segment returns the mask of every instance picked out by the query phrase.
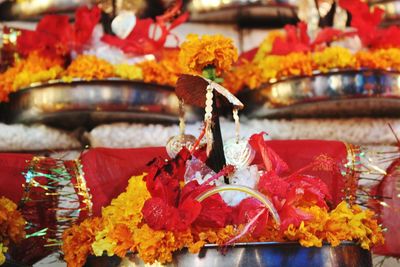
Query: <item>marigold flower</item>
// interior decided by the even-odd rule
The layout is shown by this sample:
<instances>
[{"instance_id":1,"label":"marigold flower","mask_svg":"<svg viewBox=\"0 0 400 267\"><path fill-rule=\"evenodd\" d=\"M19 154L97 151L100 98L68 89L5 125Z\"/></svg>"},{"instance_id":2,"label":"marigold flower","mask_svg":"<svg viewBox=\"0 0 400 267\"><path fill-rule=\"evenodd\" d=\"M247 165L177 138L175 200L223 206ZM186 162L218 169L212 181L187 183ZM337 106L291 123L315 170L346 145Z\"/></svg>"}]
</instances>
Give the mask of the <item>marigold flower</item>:
<instances>
[{"instance_id":1,"label":"marigold flower","mask_svg":"<svg viewBox=\"0 0 400 267\"><path fill-rule=\"evenodd\" d=\"M6 253L8 249L6 248L8 247L3 246L3 243L0 243L0 265L4 264L6 259L5 255L3 254Z\"/></svg>"},{"instance_id":2,"label":"marigold flower","mask_svg":"<svg viewBox=\"0 0 400 267\"><path fill-rule=\"evenodd\" d=\"M312 58L314 66L314 69L317 69L324 73L336 68L342 69L349 68L355 69L356 65L356 59L353 55L348 49L341 47L328 47L321 51L312 54Z\"/></svg>"},{"instance_id":3,"label":"marigold flower","mask_svg":"<svg viewBox=\"0 0 400 267\"><path fill-rule=\"evenodd\" d=\"M80 78L89 81L95 79L99 79L99 80L108 78L114 76L114 69L112 65L106 61L95 56L91 55L80 55L74 59L65 72L62 80L69 81L74 78Z\"/></svg>"},{"instance_id":4,"label":"marigold flower","mask_svg":"<svg viewBox=\"0 0 400 267\"><path fill-rule=\"evenodd\" d=\"M12 67L8 68L5 72L0 74L0 80L2 81L0 84L0 102L8 100L8 94L28 86L33 83L38 82L45 82L54 79L58 78L62 70L62 65L64 61L59 58L50 58L41 56L36 53L31 53L26 59L22 59L16 62Z\"/></svg>"},{"instance_id":5,"label":"marigold flower","mask_svg":"<svg viewBox=\"0 0 400 267\"><path fill-rule=\"evenodd\" d=\"M179 75L184 72L175 57L175 60L171 58L167 58L160 61L150 60L152 61L145 61L138 64L141 69L143 74L143 78L144 82L150 83L154 83L158 84L163 85L175 86Z\"/></svg>"},{"instance_id":6,"label":"marigold flower","mask_svg":"<svg viewBox=\"0 0 400 267\"><path fill-rule=\"evenodd\" d=\"M223 86L227 88L234 94L235 94L244 88L254 89L258 87L262 84L263 80L262 75L262 70L256 65L250 62L245 62L245 63L236 67L231 71L225 73L224 78Z\"/></svg>"},{"instance_id":7,"label":"marigold flower","mask_svg":"<svg viewBox=\"0 0 400 267\"><path fill-rule=\"evenodd\" d=\"M114 66L114 71L116 76L122 78L130 80L142 80L143 78L143 73L141 68L135 65L123 64L119 64Z\"/></svg>"},{"instance_id":8,"label":"marigold flower","mask_svg":"<svg viewBox=\"0 0 400 267\"><path fill-rule=\"evenodd\" d=\"M70 228L64 231L63 236L62 235L63 241L62 250L64 254L64 260L67 262L68 266L83 266L86 261L87 256L92 253L92 244L95 240L96 234L103 229L102 223L103 223L101 218L89 218L84 221L78 225L74 225Z\"/></svg>"},{"instance_id":9,"label":"marigold flower","mask_svg":"<svg viewBox=\"0 0 400 267\"><path fill-rule=\"evenodd\" d=\"M217 75L229 70L238 57L238 54L232 40L221 35L204 35L201 37L195 34L188 35L186 41L180 46L181 50L179 55L179 59L181 64L186 72L201 74L204 68L211 66L215 67Z\"/></svg>"},{"instance_id":10,"label":"marigold flower","mask_svg":"<svg viewBox=\"0 0 400 267\"><path fill-rule=\"evenodd\" d=\"M6 253L8 249L7 245L8 246L11 242L16 243L20 242L25 236L25 224L26 222L22 216L22 215L17 209L17 205L9 199L4 197L0 197L0 265L5 262L5 257L4 253Z\"/></svg>"}]
</instances>

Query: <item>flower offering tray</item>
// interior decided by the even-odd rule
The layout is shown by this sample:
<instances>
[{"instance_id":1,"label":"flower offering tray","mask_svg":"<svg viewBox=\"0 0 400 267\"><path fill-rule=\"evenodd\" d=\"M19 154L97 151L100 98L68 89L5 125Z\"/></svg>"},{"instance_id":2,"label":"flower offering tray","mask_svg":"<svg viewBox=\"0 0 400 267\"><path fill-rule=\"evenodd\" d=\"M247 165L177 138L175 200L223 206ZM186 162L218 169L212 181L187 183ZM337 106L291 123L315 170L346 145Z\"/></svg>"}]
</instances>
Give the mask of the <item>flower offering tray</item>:
<instances>
[{"instance_id":1,"label":"flower offering tray","mask_svg":"<svg viewBox=\"0 0 400 267\"><path fill-rule=\"evenodd\" d=\"M123 259L116 257L88 257L85 267L89 267L93 266L100 267L105 266L109 267L114 266L148 266L185 267L205 266L212 267L226 267L230 266L245 267L260 267L264 266L273 267L296 267L300 266L317 267L372 267L372 261L370 252L351 242L344 242L335 248L329 245L324 245L320 248L314 247L306 248L297 243L265 242L267 243L242 243L226 249L226 253L221 253L220 249L215 245L207 245L201 250L199 254L193 254L183 251L175 254L172 264L162 265L158 263L152 265L148 264L146 265L137 257L133 254Z\"/></svg>"},{"instance_id":2,"label":"flower offering tray","mask_svg":"<svg viewBox=\"0 0 400 267\"><path fill-rule=\"evenodd\" d=\"M156 85L140 82L112 79L114 80L90 81L75 80L70 83L55 81L43 84L38 84L11 94L9 102L0 106L2 120L8 123L23 123L27 124L40 123L63 128L73 128L83 126L89 128L99 124L120 121L154 122L163 123L170 123L178 121L179 111L179 102L172 87ZM194 113L187 107L187 117L188 121L194 120Z\"/></svg>"},{"instance_id":3,"label":"flower offering tray","mask_svg":"<svg viewBox=\"0 0 400 267\"><path fill-rule=\"evenodd\" d=\"M317 73L309 77L302 77L290 78L267 84L260 88L243 92L239 97L246 106L246 110L249 117L267 117L276 118L299 117L336 117L357 116L397 116L400 111L400 73L391 71L369 70L353 71L349 70L326 73Z\"/></svg>"}]
</instances>

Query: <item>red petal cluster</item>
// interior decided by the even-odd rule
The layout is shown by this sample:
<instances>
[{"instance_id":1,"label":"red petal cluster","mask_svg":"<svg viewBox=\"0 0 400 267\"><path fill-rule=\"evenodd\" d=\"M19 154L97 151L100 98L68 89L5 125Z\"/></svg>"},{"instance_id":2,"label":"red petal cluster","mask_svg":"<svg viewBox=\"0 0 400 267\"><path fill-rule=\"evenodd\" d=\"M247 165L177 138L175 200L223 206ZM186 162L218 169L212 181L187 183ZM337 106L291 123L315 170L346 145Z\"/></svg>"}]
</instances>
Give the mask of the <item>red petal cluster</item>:
<instances>
[{"instance_id":1,"label":"red petal cluster","mask_svg":"<svg viewBox=\"0 0 400 267\"><path fill-rule=\"evenodd\" d=\"M76 21L75 25L70 25L68 16L62 15L47 15L41 19L34 31L26 30L22 31L21 35L17 38L17 48L19 53L26 55L35 51L45 56L53 57L58 56L65 56L73 50L79 50L90 38L93 30L100 18L100 9L97 7L90 9L83 7L76 10Z\"/></svg>"}]
</instances>

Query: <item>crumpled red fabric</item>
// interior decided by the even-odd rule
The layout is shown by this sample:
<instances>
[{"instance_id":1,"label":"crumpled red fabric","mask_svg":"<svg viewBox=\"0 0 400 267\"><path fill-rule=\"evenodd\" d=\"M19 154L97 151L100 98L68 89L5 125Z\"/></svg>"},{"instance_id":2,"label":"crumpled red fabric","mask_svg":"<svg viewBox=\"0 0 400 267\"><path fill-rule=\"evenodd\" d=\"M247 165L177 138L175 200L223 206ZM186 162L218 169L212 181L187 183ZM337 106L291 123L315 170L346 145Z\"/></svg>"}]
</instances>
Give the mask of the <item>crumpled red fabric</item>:
<instances>
[{"instance_id":1,"label":"crumpled red fabric","mask_svg":"<svg viewBox=\"0 0 400 267\"><path fill-rule=\"evenodd\" d=\"M400 215L400 159L397 159L391 164L387 170L387 174L377 186L372 189L371 194L372 196L376 196L376 199L372 198L368 201L378 215L379 223L382 223L383 227L388 230L384 233L385 242L382 246L377 246L373 248L374 253L381 255L396 257L400 257L400 233L399 229ZM383 206L380 202L387 203Z\"/></svg>"},{"instance_id":2,"label":"crumpled red fabric","mask_svg":"<svg viewBox=\"0 0 400 267\"><path fill-rule=\"evenodd\" d=\"M349 1L345 0L338 1L340 6L350 12L351 16L351 26L357 29L357 33L365 47L376 49L379 48L387 48L396 47L400 46L400 28L394 25L387 28L381 28L380 25L383 19L384 11L378 7L370 8L367 3L360 0Z\"/></svg>"},{"instance_id":3,"label":"crumpled red fabric","mask_svg":"<svg viewBox=\"0 0 400 267\"><path fill-rule=\"evenodd\" d=\"M95 25L99 22L100 16L100 9L96 6L91 9L84 7L77 9L75 17L76 20L75 25L69 24L69 17L65 15L47 15L42 18L34 31L27 30L23 30L17 40L17 46L18 52L25 56L33 52L38 52L44 56L52 57L61 56L66 56L73 50L81 50L85 44L90 40Z\"/></svg>"},{"instance_id":4,"label":"crumpled red fabric","mask_svg":"<svg viewBox=\"0 0 400 267\"><path fill-rule=\"evenodd\" d=\"M136 20L136 25L129 35L124 40L118 37L113 35L106 34L102 37L102 41L108 44L119 48L127 54L134 55L138 55L153 54L158 55L159 53L164 47L168 36L174 36L177 40L177 37L171 33L172 30L187 20L189 16L189 13L184 13L176 18L174 18L180 11L182 4L182 0L178 0L173 7L164 14L160 16L157 16L155 21L150 18ZM151 31L151 25L158 28L161 32L159 37L156 37L156 31Z\"/></svg>"},{"instance_id":5,"label":"crumpled red fabric","mask_svg":"<svg viewBox=\"0 0 400 267\"><path fill-rule=\"evenodd\" d=\"M287 171L288 171L288 166L286 162L282 160L280 156L272 149L267 144L264 139L264 136L267 134L264 132L260 132L262 133L255 134L250 137L249 142L253 149L255 149L262 158L265 170L268 171L273 171L277 173L278 175Z\"/></svg>"},{"instance_id":6,"label":"crumpled red fabric","mask_svg":"<svg viewBox=\"0 0 400 267\"><path fill-rule=\"evenodd\" d=\"M277 37L274 42L272 47L271 54L276 55L286 55L293 52L308 52L311 50L310 39L307 32L307 24L304 22L298 22L297 26L291 25L285 25L286 37Z\"/></svg>"},{"instance_id":7,"label":"crumpled red fabric","mask_svg":"<svg viewBox=\"0 0 400 267\"><path fill-rule=\"evenodd\" d=\"M75 23L73 27L74 31L74 49L79 51L83 49L85 44L87 44L91 39L93 31L95 27L100 20L101 14L101 10L96 5L91 9L85 6L77 9L75 16Z\"/></svg>"}]
</instances>

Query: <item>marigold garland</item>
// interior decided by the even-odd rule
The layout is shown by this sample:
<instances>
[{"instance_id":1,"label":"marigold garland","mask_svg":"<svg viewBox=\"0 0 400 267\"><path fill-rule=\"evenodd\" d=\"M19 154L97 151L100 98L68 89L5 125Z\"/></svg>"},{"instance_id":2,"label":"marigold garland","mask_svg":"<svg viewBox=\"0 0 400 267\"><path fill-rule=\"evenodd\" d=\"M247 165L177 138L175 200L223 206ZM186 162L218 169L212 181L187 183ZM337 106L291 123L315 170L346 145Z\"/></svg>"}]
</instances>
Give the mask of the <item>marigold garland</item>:
<instances>
[{"instance_id":1,"label":"marigold garland","mask_svg":"<svg viewBox=\"0 0 400 267\"><path fill-rule=\"evenodd\" d=\"M25 236L25 224L26 222L22 216L22 215L17 209L17 205L10 200L4 197L0 197L0 266L4 263L6 259L4 253L6 253L11 242L16 243L20 242Z\"/></svg>"},{"instance_id":2,"label":"marigold garland","mask_svg":"<svg viewBox=\"0 0 400 267\"><path fill-rule=\"evenodd\" d=\"M113 65L104 60L92 55L79 55L68 67L63 75L62 79L65 81L69 81L75 78L80 78L89 81L94 79L98 79L100 80L115 76L114 75L114 70Z\"/></svg>"},{"instance_id":3,"label":"marigold garland","mask_svg":"<svg viewBox=\"0 0 400 267\"><path fill-rule=\"evenodd\" d=\"M181 50L179 56L180 62L186 72L201 74L204 68L211 66L215 67L217 76L226 71L229 71L232 65L238 59L238 54L232 40L221 35L204 35L200 37L196 34L190 34L180 48Z\"/></svg>"},{"instance_id":4,"label":"marigold garland","mask_svg":"<svg viewBox=\"0 0 400 267\"><path fill-rule=\"evenodd\" d=\"M87 219L79 225L75 225L63 233L63 250L68 266L83 266L88 255L93 254L101 257L105 251L108 256L117 255L123 258L129 251L138 253L139 257L146 263L158 262L164 264L172 261L173 253L186 247L192 253L198 253L203 246L208 243L223 245L243 230L243 225L234 226L228 225L223 228L213 229L209 228L199 229L192 227L183 231L162 231L153 229L143 221L142 209L146 200L150 198L143 175L132 177L125 192L112 201L108 207L103 208L101 218L93 218ZM267 221L267 226L262 234L257 236L248 235L238 240L238 242L287 241L297 241L304 246L315 246L320 247L325 241L335 246L346 240L360 243L362 247L368 249L373 245L383 243L382 230L377 223L372 212L368 210L363 210L358 206L350 206L345 202L341 202L336 208L330 212L325 209L311 203L303 203L301 209L311 215L311 219L304 221L296 228L292 224L286 229L280 229L276 228L271 218Z\"/></svg>"},{"instance_id":5,"label":"marigold garland","mask_svg":"<svg viewBox=\"0 0 400 267\"><path fill-rule=\"evenodd\" d=\"M141 68L135 65L123 64L119 64L114 66L114 72L116 76L124 79L131 80L143 80L143 73Z\"/></svg>"},{"instance_id":6,"label":"marigold garland","mask_svg":"<svg viewBox=\"0 0 400 267\"><path fill-rule=\"evenodd\" d=\"M0 81L2 81L0 84L0 102L7 101L9 93L14 92L25 87L27 87L31 84L37 82L45 82L57 78L62 71L63 60L59 58L50 58L41 56L36 53L31 53L26 59L22 59L14 63L15 64L4 72L0 74Z\"/></svg>"},{"instance_id":7,"label":"marigold garland","mask_svg":"<svg viewBox=\"0 0 400 267\"><path fill-rule=\"evenodd\" d=\"M174 61L173 59L168 58L160 61L150 60L152 61L145 61L136 65L142 69L143 77L144 82L150 83L154 83L162 85L166 85L175 86L178 77L183 71L176 58Z\"/></svg>"}]
</instances>

